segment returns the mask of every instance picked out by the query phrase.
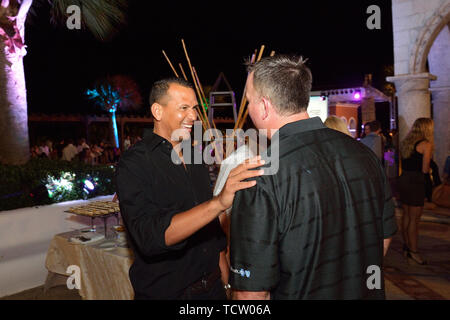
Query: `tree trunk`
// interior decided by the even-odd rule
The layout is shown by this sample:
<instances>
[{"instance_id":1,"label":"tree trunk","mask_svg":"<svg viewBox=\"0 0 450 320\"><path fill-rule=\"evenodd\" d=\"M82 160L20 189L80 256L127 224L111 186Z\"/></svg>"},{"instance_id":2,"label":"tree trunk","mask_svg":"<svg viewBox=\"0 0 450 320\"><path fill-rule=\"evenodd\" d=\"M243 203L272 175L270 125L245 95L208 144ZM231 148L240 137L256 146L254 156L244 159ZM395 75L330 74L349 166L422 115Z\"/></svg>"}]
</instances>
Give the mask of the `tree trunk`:
<instances>
[{"instance_id":1,"label":"tree trunk","mask_svg":"<svg viewBox=\"0 0 450 320\"><path fill-rule=\"evenodd\" d=\"M115 148L119 148L119 141L117 125L116 117L115 112L109 112L110 120L110 139L111 143Z\"/></svg>"},{"instance_id":2,"label":"tree trunk","mask_svg":"<svg viewBox=\"0 0 450 320\"><path fill-rule=\"evenodd\" d=\"M23 64L23 57L26 53L25 47L23 43L25 26L26 15L33 0L24 0L21 4L18 15L15 20L15 34L11 38L4 34L0 39L0 162L7 164L22 164L28 161L29 157L29 147L28 124L25 78Z\"/></svg>"},{"instance_id":3,"label":"tree trunk","mask_svg":"<svg viewBox=\"0 0 450 320\"><path fill-rule=\"evenodd\" d=\"M28 124L26 95L25 78L23 66L23 58L16 59L12 61L7 58L5 52L5 47L0 41L0 162L7 164L22 164L28 161L29 157L29 147Z\"/></svg>"}]
</instances>

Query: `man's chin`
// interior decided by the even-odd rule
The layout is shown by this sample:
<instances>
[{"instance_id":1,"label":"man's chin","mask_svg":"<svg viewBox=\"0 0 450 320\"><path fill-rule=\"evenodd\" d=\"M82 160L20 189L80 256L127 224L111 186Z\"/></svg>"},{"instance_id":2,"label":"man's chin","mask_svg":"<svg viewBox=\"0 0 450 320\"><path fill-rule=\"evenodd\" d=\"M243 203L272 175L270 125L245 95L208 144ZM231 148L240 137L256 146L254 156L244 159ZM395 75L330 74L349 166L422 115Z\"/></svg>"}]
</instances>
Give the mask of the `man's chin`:
<instances>
[{"instance_id":1,"label":"man's chin","mask_svg":"<svg viewBox=\"0 0 450 320\"><path fill-rule=\"evenodd\" d=\"M178 139L175 139L176 142L181 142L191 140L191 135L188 134L188 135L179 136Z\"/></svg>"},{"instance_id":2,"label":"man's chin","mask_svg":"<svg viewBox=\"0 0 450 320\"><path fill-rule=\"evenodd\" d=\"M171 136L172 141L177 142L181 142L185 140L190 140L191 138L191 129L180 128L178 129L172 133L172 138Z\"/></svg>"}]
</instances>

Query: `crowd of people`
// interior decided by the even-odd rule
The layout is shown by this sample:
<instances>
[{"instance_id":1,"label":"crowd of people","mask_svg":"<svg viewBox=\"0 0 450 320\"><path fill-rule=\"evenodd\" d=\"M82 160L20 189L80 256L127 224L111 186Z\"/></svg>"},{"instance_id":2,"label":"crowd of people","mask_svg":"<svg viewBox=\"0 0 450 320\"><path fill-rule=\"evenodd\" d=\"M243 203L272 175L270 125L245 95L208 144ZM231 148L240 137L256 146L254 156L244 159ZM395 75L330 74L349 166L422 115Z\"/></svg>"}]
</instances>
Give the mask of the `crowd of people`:
<instances>
[{"instance_id":1,"label":"crowd of people","mask_svg":"<svg viewBox=\"0 0 450 320\"><path fill-rule=\"evenodd\" d=\"M117 162L121 154L121 150L117 148L107 141L103 140L98 143L88 143L85 138L81 138L75 141L74 139L71 138L67 139L54 140L50 139L38 139L39 142L31 147L31 158L46 158L54 160L79 161L88 164L96 165L97 164L113 164ZM139 136L128 136L124 140L123 151L127 150L133 144L141 140Z\"/></svg>"},{"instance_id":2,"label":"crowd of people","mask_svg":"<svg viewBox=\"0 0 450 320\"><path fill-rule=\"evenodd\" d=\"M361 137L357 138L357 139L371 149L375 153L382 163L384 165L386 161L390 161L391 163L395 160L391 156L391 151L396 149L395 136L397 133L396 129L392 131L387 136L383 133L380 121L374 119L373 121L367 122L363 125L363 132L361 133ZM328 127L346 134L353 137L348 128L346 123L340 118L334 115L330 115L325 121L324 124Z\"/></svg>"},{"instance_id":3,"label":"crowd of people","mask_svg":"<svg viewBox=\"0 0 450 320\"><path fill-rule=\"evenodd\" d=\"M397 188L398 199L403 209L402 222L403 253L405 257L420 265L427 265L427 260L419 253L418 244L419 224L424 208L435 208L437 203L444 206L448 206L449 200L445 201L445 197L450 197L444 193L447 188L439 188L440 193L436 193L433 200L433 191L442 185L438 165L433 161L432 156L434 148L434 124L431 118L418 118L405 138L401 141L399 153L401 175L398 179ZM375 120L364 124L364 133L360 141L374 152L383 165L390 147L389 142L381 132L381 126L379 121ZM337 116L329 116L325 122L328 127L351 136L344 121ZM448 185L447 177L449 169L450 157L448 157L445 165L444 176L444 185Z\"/></svg>"}]
</instances>

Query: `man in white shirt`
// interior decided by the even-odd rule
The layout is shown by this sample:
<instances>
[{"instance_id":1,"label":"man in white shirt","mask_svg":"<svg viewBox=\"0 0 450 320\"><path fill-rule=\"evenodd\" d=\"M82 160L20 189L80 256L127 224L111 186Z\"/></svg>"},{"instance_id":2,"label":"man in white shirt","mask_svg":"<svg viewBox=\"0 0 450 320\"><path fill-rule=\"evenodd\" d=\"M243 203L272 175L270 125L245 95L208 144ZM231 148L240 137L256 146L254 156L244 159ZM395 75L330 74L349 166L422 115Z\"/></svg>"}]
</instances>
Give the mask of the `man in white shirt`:
<instances>
[{"instance_id":1,"label":"man in white shirt","mask_svg":"<svg viewBox=\"0 0 450 320\"><path fill-rule=\"evenodd\" d=\"M62 160L70 161L78 154L78 150L77 149L73 144L73 140L69 138L68 145L63 149L62 154Z\"/></svg>"},{"instance_id":2,"label":"man in white shirt","mask_svg":"<svg viewBox=\"0 0 450 320\"><path fill-rule=\"evenodd\" d=\"M79 153L85 149L89 149L90 148L88 144L87 144L85 139L83 138L82 137L79 141L79 143L77 147L77 152Z\"/></svg>"}]
</instances>

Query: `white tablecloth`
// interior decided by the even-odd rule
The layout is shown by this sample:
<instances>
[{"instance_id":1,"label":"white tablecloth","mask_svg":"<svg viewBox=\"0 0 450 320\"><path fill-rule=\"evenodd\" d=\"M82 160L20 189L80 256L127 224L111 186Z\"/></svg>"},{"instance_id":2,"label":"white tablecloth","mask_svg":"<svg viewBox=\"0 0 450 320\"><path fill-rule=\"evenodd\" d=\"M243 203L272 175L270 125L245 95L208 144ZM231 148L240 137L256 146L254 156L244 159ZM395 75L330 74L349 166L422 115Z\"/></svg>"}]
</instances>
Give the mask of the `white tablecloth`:
<instances>
[{"instance_id":1,"label":"white tablecloth","mask_svg":"<svg viewBox=\"0 0 450 320\"><path fill-rule=\"evenodd\" d=\"M81 244L70 242L69 238L82 234L78 231L73 231L55 235L50 244L46 259L46 267L50 273L47 279L46 287L51 286L52 273L67 276L71 275L65 272L70 265L75 265L80 267L81 275L80 279L81 285L79 293L82 298L88 300L126 300L133 299L134 293L129 279L128 272L133 260L133 254L131 249L125 246L109 248L101 248L104 243L114 241L104 239L91 244Z\"/></svg>"}]
</instances>

